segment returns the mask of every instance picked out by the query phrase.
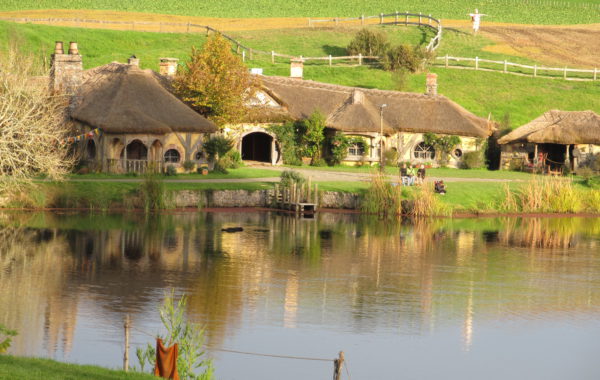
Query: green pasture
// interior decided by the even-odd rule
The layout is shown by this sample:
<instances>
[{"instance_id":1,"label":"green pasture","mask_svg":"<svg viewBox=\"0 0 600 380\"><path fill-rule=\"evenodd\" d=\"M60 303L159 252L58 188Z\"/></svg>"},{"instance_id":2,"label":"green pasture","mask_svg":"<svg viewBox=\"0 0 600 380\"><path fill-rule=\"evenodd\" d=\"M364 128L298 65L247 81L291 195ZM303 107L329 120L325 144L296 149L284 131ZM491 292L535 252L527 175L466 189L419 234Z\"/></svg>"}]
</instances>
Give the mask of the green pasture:
<instances>
[{"instance_id":1,"label":"green pasture","mask_svg":"<svg viewBox=\"0 0 600 380\"><path fill-rule=\"evenodd\" d=\"M432 66L431 71L439 75L439 93L446 96L480 117L502 120L507 113L510 117L512 128L525 124L550 109L600 111L600 86L598 82L580 82L517 76L495 72L449 69ZM139 57L143 68L158 69L158 58L166 56L187 59L192 46L201 46L205 40L204 34L168 34L57 27L0 22L0 49L7 49L10 40L18 45L22 51L33 53L48 68L48 60L55 40L78 41L84 60L84 68L91 68L114 61L125 62L132 53ZM327 29L317 28L313 30L297 30L298 44L294 43L294 32L289 30L276 30L256 32L237 32L236 36L253 48L283 52L325 55L329 52L342 52L356 29ZM306 79L351 86L420 92L424 92L425 74L421 73L408 76L402 85L387 72L374 65L355 66L356 62L329 67L326 63L307 62L304 72ZM500 55L485 52L482 48L493 43L483 37L472 37L459 32L449 32L446 36L438 54L454 52L453 54L500 59ZM385 27L391 41L413 43L427 40L427 31L419 28ZM283 61L272 64L270 56L255 55L253 60L247 60L248 67L262 67L265 75L289 75L289 63ZM520 57L502 56L510 61L533 63Z\"/></svg>"},{"instance_id":2,"label":"green pasture","mask_svg":"<svg viewBox=\"0 0 600 380\"><path fill-rule=\"evenodd\" d=\"M5 0L0 3L0 11L36 9L90 9L158 13L197 16L220 17L234 18L239 17L357 17L361 15L375 15L400 11L420 12L443 18L466 19L468 14L478 7L481 13L489 14L489 21L538 24L569 24L598 22L600 7L592 0L533 1L529 0L394 0L374 0L366 2L362 0L348 0L341 2L326 0L285 1L265 0L254 0L216 1L204 2L192 0L96 0L92 2L85 0Z\"/></svg>"}]
</instances>

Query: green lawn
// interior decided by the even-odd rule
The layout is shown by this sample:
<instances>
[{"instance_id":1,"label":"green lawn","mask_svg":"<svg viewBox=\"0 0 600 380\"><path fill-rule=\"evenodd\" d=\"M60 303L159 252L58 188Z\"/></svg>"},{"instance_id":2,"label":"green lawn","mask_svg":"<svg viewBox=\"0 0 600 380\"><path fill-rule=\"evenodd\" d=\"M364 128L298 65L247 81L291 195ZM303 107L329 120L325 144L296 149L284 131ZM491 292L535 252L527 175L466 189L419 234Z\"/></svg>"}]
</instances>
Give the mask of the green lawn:
<instances>
[{"instance_id":1,"label":"green lawn","mask_svg":"<svg viewBox=\"0 0 600 380\"><path fill-rule=\"evenodd\" d=\"M227 174L212 172L206 175L194 173L188 174L179 174L175 176L168 176L164 175L160 176L161 179L168 180L217 179L233 179L256 178L263 178L278 177L279 173L273 170L247 167L243 167L236 169L229 169ZM105 179L118 180L128 180L135 179L142 180L144 176L135 176L120 174L91 173L89 174L72 174L67 178L78 181L85 180Z\"/></svg>"},{"instance_id":2,"label":"green lawn","mask_svg":"<svg viewBox=\"0 0 600 380\"><path fill-rule=\"evenodd\" d=\"M24 358L4 355L0 355L0 379L54 380L86 380L90 379L99 380L130 380L157 379L150 375L112 370L95 366L68 364L58 362L46 359L28 358Z\"/></svg>"},{"instance_id":3,"label":"green lawn","mask_svg":"<svg viewBox=\"0 0 600 380\"><path fill-rule=\"evenodd\" d=\"M439 75L439 93L445 95L478 116L498 121L509 115L512 128L525 124L550 109L600 111L600 86L596 83L525 77L499 73L432 67L431 71ZM192 45L200 46L205 40L204 35L169 34L70 28L0 22L0 49L8 44L9 40L18 41L22 50L34 54L42 61L48 58L55 40L78 41L84 60L84 68L95 67L115 60L123 63L133 53L141 59L141 67L157 69L158 57L171 56L186 60ZM296 45L293 32L282 30L254 32L238 32L239 36L252 47L269 50L299 52L321 55L343 51L352 34L346 30L318 29L311 31L303 30ZM391 74L376 67L364 65L360 67L339 66L329 67L324 64L305 64L304 78L331 83L368 88L392 89L424 93L425 73L410 75L402 87L392 79ZM500 58L498 54L486 53L481 49L492 42L482 37L447 34L448 38L444 38L440 53L456 51L462 55ZM289 64L282 62L271 64L270 57L256 56L253 61L247 61L248 67L262 67L265 75L289 75ZM424 32L417 28L386 27L390 40L414 42L422 38ZM510 60L523 62L528 60L510 56Z\"/></svg>"},{"instance_id":4,"label":"green lawn","mask_svg":"<svg viewBox=\"0 0 600 380\"><path fill-rule=\"evenodd\" d=\"M272 0L252 0L220 2L213 1L201 2L193 0L167 0L163 1L145 0L96 0L92 2L84 0L5 0L0 3L0 10L47 9L94 9L143 12L219 17L292 17L345 16L376 15L381 12L390 13L396 11L405 11L429 13L437 17L463 19L477 7L484 13L489 14L488 21L548 24L585 23L597 22L600 11L597 2L590 0L543 1L502 0L475 0L372 0L368 2L361 0L348 0L341 2L326 0L307 0L299 2L290 1L284 2Z\"/></svg>"}]
</instances>

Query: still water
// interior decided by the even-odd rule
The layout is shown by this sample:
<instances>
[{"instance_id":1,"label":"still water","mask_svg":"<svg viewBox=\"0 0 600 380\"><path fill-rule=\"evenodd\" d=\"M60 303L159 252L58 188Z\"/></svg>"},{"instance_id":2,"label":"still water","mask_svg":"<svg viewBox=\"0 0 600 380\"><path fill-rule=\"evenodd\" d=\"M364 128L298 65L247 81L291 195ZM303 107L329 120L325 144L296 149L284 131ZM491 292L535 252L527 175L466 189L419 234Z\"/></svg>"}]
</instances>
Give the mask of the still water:
<instances>
[{"instance_id":1,"label":"still water","mask_svg":"<svg viewBox=\"0 0 600 380\"><path fill-rule=\"evenodd\" d=\"M157 309L169 288L189 296L188 317L206 326L207 351L214 360L217 379L331 379L333 363L242 355L221 349L331 359L344 350L351 379L600 379L600 365L596 356L600 349L600 218L550 218L446 219L411 222L383 222L359 215L320 214L314 221L270 213L187 213L147 216L139 214L117 215L0 213L0 322L19 331L11 350L11 354L49 357L62 361L118 367L122 364L124 315L130 314L133 323L131 356L135 365L135 348L152 342L151 334L161 331ZM243 226L243 232L223 233L221 228Z\"/></svg>"}]
</instances>

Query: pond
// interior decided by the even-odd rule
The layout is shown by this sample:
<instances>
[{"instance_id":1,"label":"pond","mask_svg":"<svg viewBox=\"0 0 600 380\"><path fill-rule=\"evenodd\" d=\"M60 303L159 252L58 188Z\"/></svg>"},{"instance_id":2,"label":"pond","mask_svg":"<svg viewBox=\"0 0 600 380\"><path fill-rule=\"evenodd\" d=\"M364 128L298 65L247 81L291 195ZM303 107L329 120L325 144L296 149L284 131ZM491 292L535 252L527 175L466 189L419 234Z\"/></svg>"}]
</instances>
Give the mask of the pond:
<instances>
[{"instance_id":1,"label":"pond","mask_svg":"<svg viewBox=\"0 0 600 380\"><path fill-rule=\"evenodd\" d=\"M145 346L161 328L158 308L169 289L188 296L188 317L206 327L206 342L219 379L330 379L333 371L332 361L301 360L249 355L232 351L332 359L343 349L351 379L600 379L596 356L600 348L600 218L506 218L442 219L394 222L353 214L321 213L314 219L301 219L269 212L189 212L146 216L142 214L0 213L0 322L19 331L10 352L16 355L41 356L68 362L95 364L115 368L122 366L124 315L129 314L132 320L131 357L135 366L135 348ZM222 228L243 226L242 232L227 233Z\"/></svg>"}]
</instances>

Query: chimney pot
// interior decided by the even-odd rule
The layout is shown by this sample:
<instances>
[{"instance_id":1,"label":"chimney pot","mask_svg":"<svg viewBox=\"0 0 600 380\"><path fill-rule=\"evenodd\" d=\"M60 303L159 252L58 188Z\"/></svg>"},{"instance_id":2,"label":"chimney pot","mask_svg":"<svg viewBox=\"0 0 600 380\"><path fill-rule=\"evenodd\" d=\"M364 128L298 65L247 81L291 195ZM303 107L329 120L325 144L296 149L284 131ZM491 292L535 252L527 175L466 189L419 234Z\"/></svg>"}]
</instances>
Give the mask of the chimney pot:
<instances>
[{"instance_id":1,"label":"chimney pot","mask_svg":"<svg viewBox=\"0 0 600 380\"><path fill-rule=\"evenodd\" d=\"M140 62L139 58L138 58L134 55L132 55L132 56L128 58L128 64L130 65L139 67Z\"/></svg>"},{"instance_id":2,"label":"chimney pot","mask_svg":"<svg viewBox=\"0 0 600 380\"><path fill-rule=\"evenodd\" d=\"M70 42L69 45L69 51L68 51L70 55L75 55L79 54L78 49L77 42Z\"/></svg>"},{"instance_id":3,"label":"chimney pot","mask_svg":"<svg viewBox=\"0 0 600 380\"><path fill-rule=\"evenodd\" d=\"M437 74L433 73L428 73L426 77L426 94L432 96L438 95L437 94L437 86L438 88L437 81Z\"/></svg>"},{"instance_id":4,"label":"chimney pot","mask_svg":"<svg viewBox=\"0 0 600 380\"><path fill-rule=\"evenodd\" d=\"M55 47L54 54L64 54L63 42L61 41L56 41L55 43Z\"/></svg>"},{"instance_id":5,"label":"chimney pot","mask_svg":"<svg viewBox=\"0 0 600 380\"><path fill-rule=\"evenodd\" d=\"M177 67L179 59L175 58L160 58L159 69L159 73L164 76L170 77L174 77L176 75L177 71Z\"/></svg>"},{"instance_id":6,"label":"chimney pot","mask_svg":"<svg viewBox=\"0 0 600 380\"><path fill-rule=\"evenodd\" d=\"M352 104L362 104L364 100L364 94L363 92L358 90L354 90L352 93Z\"/></svg>"},{"instance_id":7,"label":"chimney pot","mask_svg":"<svg viewBox=\"0 0 600 380\"><path fill-rule=\"evenodd\" d=\"M303 77L303 60L301 59L292 59L290 65L290 77L293 78L302 79Z\"/></svg>"}]
</instances>

